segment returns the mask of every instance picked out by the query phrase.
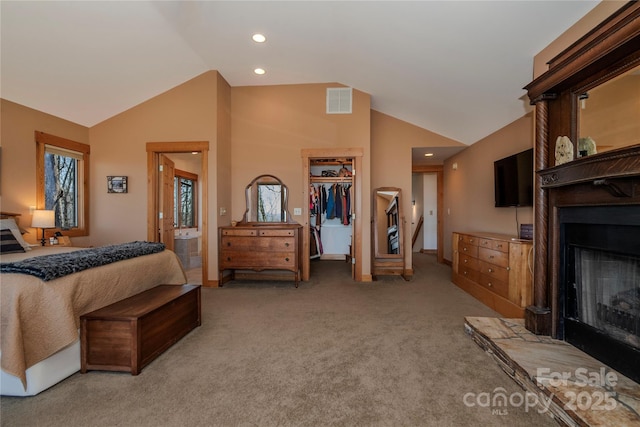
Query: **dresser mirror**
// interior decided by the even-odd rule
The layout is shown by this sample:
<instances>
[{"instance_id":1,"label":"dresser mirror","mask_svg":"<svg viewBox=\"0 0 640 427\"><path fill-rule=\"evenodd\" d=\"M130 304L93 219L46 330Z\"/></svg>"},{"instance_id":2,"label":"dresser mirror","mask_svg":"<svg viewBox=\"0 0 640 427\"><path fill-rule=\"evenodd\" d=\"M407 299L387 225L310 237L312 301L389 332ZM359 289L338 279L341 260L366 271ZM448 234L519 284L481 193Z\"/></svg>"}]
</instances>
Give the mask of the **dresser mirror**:
<instances>
[{"instance_id":1,"label":"dresser mirror","mask_svg":"<svg viewBox=\"0 0 640 427\"><path fill-rule=\"evenodd\" d=\"M291 217L288 211L288 190L286 185L278 178L272 175L260 175L251 181L247 186L245 191L246 203L246 210L243 218L242 223L253 223L268 224L291 223Z\"/></svg>"},{"instance_id":2,"label":"dresser mirror","mask_svg":"<svg viewBox=\"0 0 640 427\"><path fill-rule=\"evenodd\" d=\"M581 91L577 94L578 128L578 140L576 146L576 157L581 157L614 149L640 144L640 92L640 65L629 70L605 82L585 91Z\"/></svg>"},{"instance_id":3,"label":"dresser mirror","mask_svg":"<svg viewBox=\"0 0 640 427\"><path fill-rule=\"evenodd\" d=\"M372 275L404 275L404 250L403 246L404 222L402 211L402 204L401 189L394 187L382 187L374 190L373 196L373 208L372 231L373 252Z\"/></svg>"}]
</instances>

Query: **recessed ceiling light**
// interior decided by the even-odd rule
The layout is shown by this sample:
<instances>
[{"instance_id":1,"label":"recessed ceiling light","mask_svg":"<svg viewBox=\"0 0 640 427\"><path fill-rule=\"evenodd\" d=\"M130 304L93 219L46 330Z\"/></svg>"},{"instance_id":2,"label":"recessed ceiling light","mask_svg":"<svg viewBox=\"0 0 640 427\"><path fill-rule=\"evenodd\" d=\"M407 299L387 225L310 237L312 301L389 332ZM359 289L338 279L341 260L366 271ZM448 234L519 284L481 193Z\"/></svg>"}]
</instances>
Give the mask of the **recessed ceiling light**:
<instances>
[{"instance_id":1,"label":"recessed ceiling light","mask_svg":"<svg viewBox=\"0 0 640 427\"><path fill-rule=\"evenodd\" d=\"M266 73L266 71L264 69L260 68L256 68L255 70L254 68L254 73L258 75L262 75Z\"/></svg>"},{"instance_id":2,"label":"recessed ceiling light","mask_svg":"<svg viewBox=\"0 0 640 427\"><path fill-rule=\"evenodd\" d=\"M253 40L258 43L262 43L266 41L266 37L264 35L257 33L258 34L254 34L252 37Z\"/></svg>"},{"instance_id":3,"label":"recessed ceiling light","mask_svg":"<svg viewBox=\"0 0 640 427\"><path fill-rule=\"evenodd\" d=\"M427 157L431 157L435 155L432 153L425 153L424 156Z\"/></svg>"}]
</instances>

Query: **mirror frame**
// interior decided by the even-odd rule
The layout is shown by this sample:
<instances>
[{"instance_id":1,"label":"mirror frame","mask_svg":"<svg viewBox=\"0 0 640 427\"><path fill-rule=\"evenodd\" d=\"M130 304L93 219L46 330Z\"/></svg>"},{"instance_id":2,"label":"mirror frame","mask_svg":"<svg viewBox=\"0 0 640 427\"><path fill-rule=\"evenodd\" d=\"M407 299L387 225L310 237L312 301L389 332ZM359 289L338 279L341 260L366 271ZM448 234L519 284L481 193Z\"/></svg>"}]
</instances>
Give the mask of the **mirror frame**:
<instances>
[{"instance_id":1,"label":"mirror frame","mask_svg":"<svg viewBox=\"0 0 640 427\"><path fill-rule=\"evenodd\" d=\"M276 176L269 174L264 174L256 177L245 187L245 197L246 209L244 213L243 218L238 224L247 224L264 226L297 223L291 219L292 217L288 209L288 199L289 191L287 186ZM282 191L282 199L281 218L283 215L282 221L267 222L252 220L254 215L253 211L257 209L257 195L258 189L261 184L281 185Z\"/></svg>"},{"instance_id":2,"label":"mirror frame","mask_svg":"<svg viewBox=\"0 0 640 427\"><path fill-rule=\"evenodd\" d=\"M401 196L402 192L400 188L394 187L380 187L373 190L373 209L372 213L373 233L372 238L375 258L382 259L404 259L404 242L403 238L404 230L404 218L402 210L402 200ZM382 219L387 224L387 216L381 219L378 214L378 200L383 197L378 195L379 192L390 193L397 193L393 197L397 210L397 220L399 240L399 250L397 254L384 253L380 251L381 239L378 230ZM384 208L386 213L392 202L390 201Z\"/></svg>"}]
</instances>

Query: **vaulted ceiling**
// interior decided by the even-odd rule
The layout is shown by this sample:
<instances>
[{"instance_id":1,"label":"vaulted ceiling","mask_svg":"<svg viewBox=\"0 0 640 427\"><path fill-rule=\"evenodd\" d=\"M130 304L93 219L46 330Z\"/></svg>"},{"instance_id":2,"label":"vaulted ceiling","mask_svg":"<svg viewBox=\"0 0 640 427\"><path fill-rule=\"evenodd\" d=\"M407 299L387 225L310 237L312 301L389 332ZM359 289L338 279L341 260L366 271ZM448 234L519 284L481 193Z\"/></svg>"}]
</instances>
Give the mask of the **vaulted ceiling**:
<instances>
[{"instance_id":1,"label":"vaulted ceiling","mask_svg":"<svg viewBox=\"0 0 640 427\"><path fill-rule=\"evenodd\" d=\"M0 97L90 127L208 70L218 70L231 86L339 82L370 94L373 109L466 144L472 144L523 115L529 107L522 87L532 79L533 57L598 3L592 1L299 1L1 1L1 76ZM266 43L256 44L250 37L258 31L267 37ZM252 70L262 66L267 73L259 77Z\"/></svg>"}]
</instances>

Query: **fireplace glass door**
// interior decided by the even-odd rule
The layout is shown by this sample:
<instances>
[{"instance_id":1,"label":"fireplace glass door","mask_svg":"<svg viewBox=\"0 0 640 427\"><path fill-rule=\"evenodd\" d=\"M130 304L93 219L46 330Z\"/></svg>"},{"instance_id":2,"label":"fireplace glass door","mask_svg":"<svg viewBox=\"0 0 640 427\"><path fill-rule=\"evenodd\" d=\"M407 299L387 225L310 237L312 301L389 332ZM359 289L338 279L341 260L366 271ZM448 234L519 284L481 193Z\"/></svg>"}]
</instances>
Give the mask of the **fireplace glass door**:
<instances>
[{"instance_id":1,"label":"fireplace glass door","mask_svg":"<svg viewBox=\"0 0 640 427\"><path fill-rule=\"evenodd\" d=\"M574 246L575 266L575 296L569 299L573 303L568 316L599 330L616 339L636 348L640 348L640 259L634 257Z\"/></svg>"},{"instance_id":2,"label":"fireplace glass door","mask_svg":"<svg viewBox=\"0 0 640 427\"><path fill-rule=\"evenodd\" d=\"M560 325L563 339L636 381L640 381L640 226L619 223L611 220L633 217L617 209L597 210L587 213L582 210L563 209L561 227L562 264L559 293L561 312Z\"/></svg>"}]
</instances>

